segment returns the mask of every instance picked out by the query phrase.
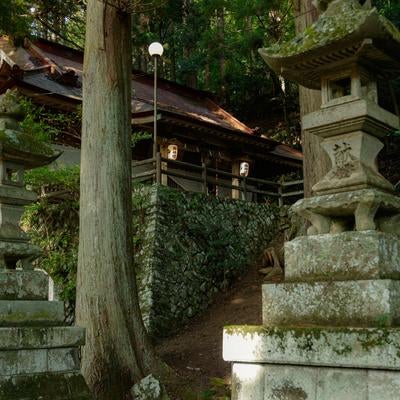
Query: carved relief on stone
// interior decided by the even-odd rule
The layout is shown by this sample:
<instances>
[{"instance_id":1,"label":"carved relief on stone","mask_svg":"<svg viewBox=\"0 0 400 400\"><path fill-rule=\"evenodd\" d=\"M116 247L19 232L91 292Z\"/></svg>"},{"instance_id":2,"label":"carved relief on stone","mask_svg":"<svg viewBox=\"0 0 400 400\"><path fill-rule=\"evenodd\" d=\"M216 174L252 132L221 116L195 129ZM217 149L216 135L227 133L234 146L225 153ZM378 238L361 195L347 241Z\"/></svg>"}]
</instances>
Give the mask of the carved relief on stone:
<instances>
[{"instance_id":1,"label":"carved relief on stone","mask_svg":"<svg viewBox=\"0 0 400 400\"><path fill-rule=\"evenodd\" d=\"M340 143L336 143L333 147L333 153L335 161L336 167L335 172L334 170L334 175L339 179L350 177L353 172L357 169L357 159L352 153L352 148L350 144L346 142L342 142Z\"/></svg>"},{"instance_id":2,"label":"carved relief on stone","mask_svg":"<svg viewBox=\"0 0 400 400\"><path fill-rule=\"evenodd\" d=\"M355 131L355 132L324 138L321 145L329 156L332 164L331 170L327 174L321 181L316 183L313 188L313 192L318 194L333 193L370 188L375 188L382 189L386 191L393 191L393 186L379 173L376 160L378 154L383 147L382 143L378 138L361 131Z\"/></svg>"}]
</instances>

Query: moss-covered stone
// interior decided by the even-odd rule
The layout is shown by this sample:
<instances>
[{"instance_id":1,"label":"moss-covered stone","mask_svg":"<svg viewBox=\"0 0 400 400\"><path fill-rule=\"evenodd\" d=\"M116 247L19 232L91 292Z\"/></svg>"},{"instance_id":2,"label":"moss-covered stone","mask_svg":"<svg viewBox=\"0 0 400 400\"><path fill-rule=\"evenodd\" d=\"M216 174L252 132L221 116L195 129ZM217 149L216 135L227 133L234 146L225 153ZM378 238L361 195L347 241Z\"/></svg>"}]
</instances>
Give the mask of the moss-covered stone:
<instances>
[{"instance_id":1,"label":"moss-covered stone","mask_svg":"<svg viewBox=\"0 0 400 400\"><path fill-rule=\"evenodd\" d=\"M150 332L157 335L167 335L190 318L206 308L210 303L215 293L229 286L234 279L242 274L248 266L255 262L277 231L278 207L273 205L264 205L206 196L202 194L190 194L181 192L162 186L138 188L133 194L134 212L134 228L135 262L141 307L145 322Z\"/></svg>"},{"instance_id":2,"label":"moss-covered stone","mask_svg":"<svg viewBox=\"0 0 400 400\"><path fill-rule=\"evenodd\" d=\"M300 34L290 41L282 43L278 43L264 50L266 54L276 57L287 57L304 53L309 51L327 46L333 43L345 40L349 36L360 30L370 17L374 17L377 23L380 23L395 40L400 42L400 34L397 28L389 21L378 13L377 9L366 9L360 6L359 2L355 0L341 0L332 2L327 10L315 23L308 27Z\"/></svg>"}]
</instances>

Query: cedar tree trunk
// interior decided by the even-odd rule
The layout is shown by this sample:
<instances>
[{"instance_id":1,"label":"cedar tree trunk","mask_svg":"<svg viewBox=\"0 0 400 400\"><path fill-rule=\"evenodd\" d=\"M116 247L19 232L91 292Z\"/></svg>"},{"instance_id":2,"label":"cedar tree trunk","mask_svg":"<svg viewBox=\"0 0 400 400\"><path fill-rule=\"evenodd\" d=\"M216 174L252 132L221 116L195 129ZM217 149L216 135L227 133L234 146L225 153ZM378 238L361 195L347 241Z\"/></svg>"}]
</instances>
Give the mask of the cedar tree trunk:
<instances>
[{"instance_id":1,"label":"cedar tree trunk","mask_svg":"<svg viewBox=\"0 0 400 400\"><path fill-rule=\"evenodd\" d=\"M329 171L331 163L328 156L320 146L320 139L311 133L302 131L302 142L304 158L303 166L304 184L305 197L310 197L312 193L311 188L316 183ZM313 23L318 17L317 11L312 4L312 0L295 0L296 29L297 33L302 32L305 28ZM301 117L319 109L321 105L321 92L318 90L312 90L301 86L299 87L300 113Z\"/></svg>"},{"instance_id":2,"label":"cedar tree trunk","mask_svg":"<svg viewBox=\"0 0 400 400\"><path fill-rule=\"evenodd\" d=\"M77 324L86 328L86 343L82 352L82 372L96 400L120 400L129 398L129 390L133 384L154 370L158 364L146 334L140 314L133 263L131 201L131 19L129 13L100 0L88 0L84 68L82 142L81 159L80 235L77 286Z\"/></svg>"}]
</instances>

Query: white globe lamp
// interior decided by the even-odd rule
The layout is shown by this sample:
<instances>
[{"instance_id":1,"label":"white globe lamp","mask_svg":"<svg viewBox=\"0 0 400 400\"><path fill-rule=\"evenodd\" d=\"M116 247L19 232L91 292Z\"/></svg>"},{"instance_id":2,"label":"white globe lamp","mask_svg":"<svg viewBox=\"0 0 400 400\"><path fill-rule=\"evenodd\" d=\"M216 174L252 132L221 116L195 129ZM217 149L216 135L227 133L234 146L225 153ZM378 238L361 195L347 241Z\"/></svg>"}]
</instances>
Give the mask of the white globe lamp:
<instances>
[{"instance_id":1,"label":"white globe lamp","mask_svg":"<svg viewBox=\"0 0 400 400\"><path fill-rule=\"evenodd\" d=\"M148 49L150 56L162 56L164 49L161 43L157 42L154 42L149 45Z\"/></svg>"}]
</instances>

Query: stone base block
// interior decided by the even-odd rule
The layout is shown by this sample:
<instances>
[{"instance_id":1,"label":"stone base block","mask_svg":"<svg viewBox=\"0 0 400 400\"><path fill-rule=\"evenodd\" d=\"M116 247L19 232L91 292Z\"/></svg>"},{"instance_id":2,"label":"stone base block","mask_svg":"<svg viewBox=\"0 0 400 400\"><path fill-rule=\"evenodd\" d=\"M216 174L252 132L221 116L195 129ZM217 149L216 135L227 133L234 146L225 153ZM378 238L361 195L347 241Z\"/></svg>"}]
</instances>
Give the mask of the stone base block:
<instances>
[{"instance_id":1,"label":"stone base block","mask_svg":"<svg viewBox=\"0 0 400 400\"><path fill-rule=\"evenodd\" d=\"M333 233L340 233L353 230L360 231L374 230L378 228L384 232L393 233L400 235L400 228L398 225L398 216L400 213L400 198L396 195L373 189L363 189L365 190L346 191L343 193L337 193L303 199L300 200L292 207L294 211L308 219L312 225L308 231L309 235Z\"/></svg>"},{"instance_id":2,"label":"stone base block","mask_svg":"<svg viewBox=\"0 0 400 400\"><path fill-rule=\"evenodd\" d=\"M251 363L285 364L375 369L400 370L400 329L332 328L267 328L260 326L234 326L225 328L223 342L223 358L227 361Z\"/></svg>"},{"instance_id":3,"label":"stone base block","mask_svg":"<svg viewBox=\"0 0 400 400\"><path fill-rule=\"evenodd\" d=\"M285 280L290 282L301 281L361 280L380 279L400 279L400 239L396 235L373 231L356 232L352 231L339 234L329 234L300 237L285 243Z\"/></svg>"},{"instance_id":4,"label":"stone base block","mask_svg":"<svg viewBox=\"0 0 400 400\"><path fill-rule=\"evenodd\" d=\"M4 326L8 327L13 326L55 326L62 325L64 320L64 304L60 301L32 301L20 300L14 301L0 300L0 326Z\"/></svg>"},{"instance_id":5,"label":"stone base block","mask_svg":"<svg viewBox=\"0 0 400 400\"><path fill-rule=\"evenodd\" d=\"M15 270L5 269L0 272L0 300L48 300L49 284L49 277L44 272L35 270L28 271L22 270Z\"/></svg>"},{"instance_id":6,"label":"stone base block","mask_svg":"<svg viewBox=\"0 0 400 400\"><path fill-rule=\"evenodd\" d=\"M4 350L33 349L59 348L66 347L77 347L85 345L85 329L78 327L5 327L0 329L0 351Z\"/></svg>"},{"instance_id":7,"label":"stone base block","mask_svg":"<svg viewBox=\"0 0 400 400\"><path fill-rule=\"evenodd\" d=\"M31 375L7 376L0 376L0 399L5 400L38 400L92 400L92 397L86 384L81 374L78 371L66 373L51 373Z\"/></svg>"},{"instance_id":8,"label":"stone base block","mask_svg":"<svg viewBox=\"0 0 400 400\"><path fill-rule=\"evenodd\" d=\"M369 327L397 326L400 321L400 281L386 280L367 280L363 281L319 282L268 284L262 286L263 300L263 326L302 326L307 325Z\"/></svg>"},{"instance_id":9,"label":"stone base block","mask_svg":"<svg viewBox=\"0 0 400 400\"><path fill-rule=\"evenodd\" d=\"M50 349L11 350L0 352L0 376L7 375L15 375L35 374L51 372L66 372L79 370L78 348L52 348Z\"/></svg>"},{"instance_id":10,"label":"stone base block","mask_svg":"<svg viewBox=\"0 0 400 400\"><path fill-rule=\"evenodd\" d=\"M347 369L316 367L307 367L234 363L232 371L232 400L367 400L398 400L400 391L400 372L353 369Z\"/></svg>"}]
</instances>

